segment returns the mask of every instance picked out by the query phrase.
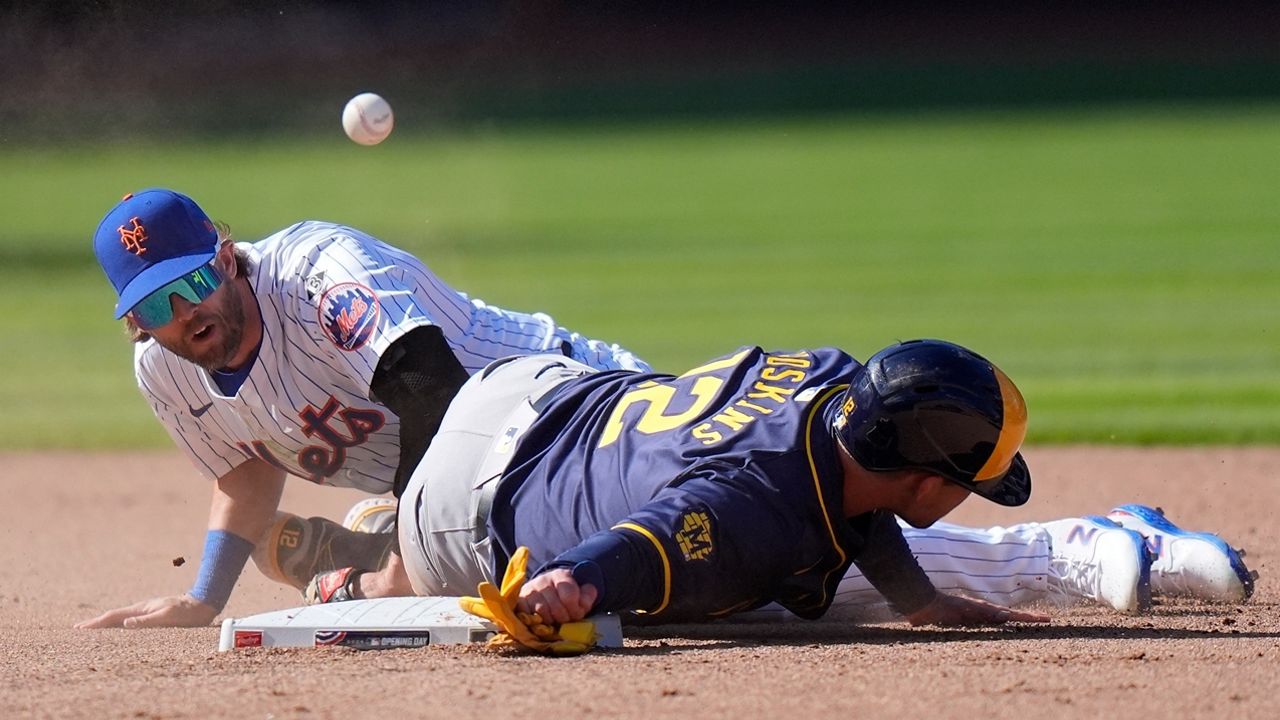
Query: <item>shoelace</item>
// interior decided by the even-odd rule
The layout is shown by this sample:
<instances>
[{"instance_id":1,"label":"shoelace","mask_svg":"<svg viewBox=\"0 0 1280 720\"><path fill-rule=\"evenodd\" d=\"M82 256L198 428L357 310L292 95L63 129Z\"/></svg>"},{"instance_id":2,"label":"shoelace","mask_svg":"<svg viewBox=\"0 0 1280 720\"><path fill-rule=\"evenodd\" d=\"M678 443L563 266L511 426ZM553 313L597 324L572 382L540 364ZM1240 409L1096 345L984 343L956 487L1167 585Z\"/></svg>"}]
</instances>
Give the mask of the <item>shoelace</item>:
<instances>
[{"instance_id":1,"label":"shoelace","mask_svg":"<svg viewBox=\"0 0 1280 720\"><path fill-rule=\"evenodd\" d=\"M1047 585L1052 599L1059 604L1072 602L1081 598L1100 600L1098 589L1099 582L1097 565L1094 563L1075 561L1062 557L1050 557L1050 572Z\"/></svg>"}]
</instances>

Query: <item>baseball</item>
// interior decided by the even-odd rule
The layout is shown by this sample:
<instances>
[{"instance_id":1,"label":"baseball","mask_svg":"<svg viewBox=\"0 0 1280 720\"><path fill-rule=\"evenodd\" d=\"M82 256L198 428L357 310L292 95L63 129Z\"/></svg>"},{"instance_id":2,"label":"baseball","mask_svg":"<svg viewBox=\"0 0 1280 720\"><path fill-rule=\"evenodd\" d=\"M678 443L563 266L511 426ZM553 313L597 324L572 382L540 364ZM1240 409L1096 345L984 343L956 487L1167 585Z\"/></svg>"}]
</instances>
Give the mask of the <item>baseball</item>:
<instances>
[{"instance_id":1,"label":"baseball","mask_svg":"<svg viewBox=\"0 0 1280 720\"><path fill-rule=\"evenodd\" d=\"M378 94L367 92L356 95L348 101L342 113L342 125L349 138L362 145L375 145L383 141L392 131L394 124L393 112L387 101Z\"/></svg>"}]
</instances>

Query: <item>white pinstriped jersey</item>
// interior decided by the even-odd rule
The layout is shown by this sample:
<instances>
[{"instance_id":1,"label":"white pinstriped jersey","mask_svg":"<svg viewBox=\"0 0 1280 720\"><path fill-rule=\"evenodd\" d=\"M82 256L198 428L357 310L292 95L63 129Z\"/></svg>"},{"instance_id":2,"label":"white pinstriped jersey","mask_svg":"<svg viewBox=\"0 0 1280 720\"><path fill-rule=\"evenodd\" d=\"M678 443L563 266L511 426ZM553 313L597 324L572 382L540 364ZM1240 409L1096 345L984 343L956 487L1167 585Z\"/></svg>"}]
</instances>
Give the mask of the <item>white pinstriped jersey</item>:
<instances>
[{"instance_id":1,"label":"white pinstriped jersey","mask_svg":"<svg viewBox=\"0 0 1280 720\"><path fill-rule=\"evenodd\" d=\"M464 368L472 374L499 357L545 351L562 352L597 368L648 370L648 366L623 348L582 337L557 326L549 315L507 312L453 290L414 257L353 228L307 220L253 244L241 244L255 264L250 279L263 320L263 342L249 374L234 396L224 397L207 371L164 350L153 339L135 345L135 371L139 386L160 421L201 472L214 480L250 458L259 458L291 474L319 483L381 493L391 490L399 456L398 419L388 408L368 399L370 382L382 351L415 326L438 325Z\"/></svg>"}]
</instances>

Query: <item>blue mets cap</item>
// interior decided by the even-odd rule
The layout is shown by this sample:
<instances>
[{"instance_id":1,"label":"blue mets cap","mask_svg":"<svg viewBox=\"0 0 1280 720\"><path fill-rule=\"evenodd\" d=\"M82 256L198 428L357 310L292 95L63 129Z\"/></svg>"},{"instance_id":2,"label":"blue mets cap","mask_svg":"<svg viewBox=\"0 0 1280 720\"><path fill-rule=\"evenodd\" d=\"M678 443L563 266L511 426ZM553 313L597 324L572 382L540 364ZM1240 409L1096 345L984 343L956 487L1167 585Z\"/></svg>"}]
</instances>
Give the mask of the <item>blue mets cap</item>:
<instances>
[{"instance_id":1,"label":"blue mets cap","mask_svg":"<svg viewBox=\"0 0 1280 720\"><path fill-rule=\"evenodd\" d=\"M153 188L126 195L101 221L94 236L94 251L101 266L118 294L114 318L120 319L148 295L166 284L205 265L215 256L217 247L217 231L212 221L191 198L172 190Z\"/></svg>"}]
</instances>

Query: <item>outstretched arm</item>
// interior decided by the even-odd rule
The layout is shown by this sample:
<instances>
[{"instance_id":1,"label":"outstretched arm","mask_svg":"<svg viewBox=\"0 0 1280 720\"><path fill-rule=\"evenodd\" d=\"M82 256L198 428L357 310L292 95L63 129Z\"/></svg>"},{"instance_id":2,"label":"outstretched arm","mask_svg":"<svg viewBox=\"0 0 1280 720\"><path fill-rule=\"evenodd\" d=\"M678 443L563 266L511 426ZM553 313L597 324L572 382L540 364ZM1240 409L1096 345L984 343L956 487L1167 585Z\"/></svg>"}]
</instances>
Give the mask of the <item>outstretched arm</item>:
<instances>
[{"instance_id":1,"label":"outstretched arm","mask_svg":"<svg viewBox=\"0 0 1280 720\"><path fill-rule=\"evenodd\" d=\"M283 472L260 460L249 460L216 480L212 498L207 539L196 584L190 591L181 595L159 597L108 611L96 617L77 624L77 628L123 627L128 628L157 627L187 627L208 625L223 608L256 540L265 533L278 506L285 479Z\"/></svg>"},{"instance_id":2,"label":"outstretched arm","mask_svg":"<svg viewBox=\"0 0 1280 720\"><path fill-rule=\"evenodd\" d=\"M1015 610L980 600L938 593L932 602L907 616L908 621L914 626L926 625L957 626L999 625L1008 622L1026 622L1047 623L1051 618L1046 614Z\"/></svg>"}]
</instances>

